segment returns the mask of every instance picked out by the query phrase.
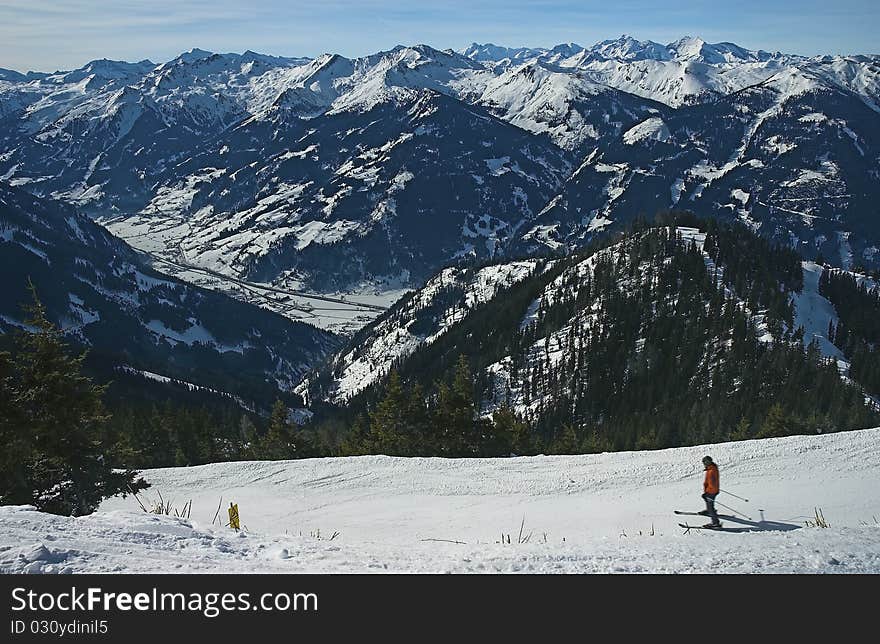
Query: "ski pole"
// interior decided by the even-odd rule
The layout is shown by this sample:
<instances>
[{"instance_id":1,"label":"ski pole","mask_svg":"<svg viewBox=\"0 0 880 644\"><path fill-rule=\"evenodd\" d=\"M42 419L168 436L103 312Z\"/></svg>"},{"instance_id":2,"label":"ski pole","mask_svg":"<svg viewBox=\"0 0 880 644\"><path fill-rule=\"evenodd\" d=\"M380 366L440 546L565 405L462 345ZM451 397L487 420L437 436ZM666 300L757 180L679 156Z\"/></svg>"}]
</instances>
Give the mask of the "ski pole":
<instances>
[{"instance_id":1,"label":"ski pole","mask_svg":"<svg viewBox=\"0 0 880 644\"><path fill-rule=\"evenodd\" d=\"M751 522L752 518L732 508L721 503L716 501L716 504L733 512L741 515Z\"/></svg>"},{"instance_id":2,"label":"ski pole","mask_svg":"<svg viewBox=\"0 0 880 644\"><path fill-rule=\"evenodd\" d=\"M746 498L741 497L726 490L719 490L722 492L734 497L742 500L746 502L750 501Z\"/></svg>"}]
</instances>

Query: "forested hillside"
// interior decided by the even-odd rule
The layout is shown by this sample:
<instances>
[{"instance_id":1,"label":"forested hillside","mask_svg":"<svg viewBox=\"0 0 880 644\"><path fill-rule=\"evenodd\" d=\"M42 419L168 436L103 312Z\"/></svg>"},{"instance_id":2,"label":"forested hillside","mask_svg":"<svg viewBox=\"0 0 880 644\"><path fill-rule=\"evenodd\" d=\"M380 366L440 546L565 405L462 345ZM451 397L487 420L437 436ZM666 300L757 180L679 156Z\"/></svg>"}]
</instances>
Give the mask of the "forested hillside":
<instances>
[{"instance_id":1,"label":"forested hillside","mask_svg":"<svg viewBox=\"0 0 880 644\"><path fill-rule=\"evenodd\" d=\"M320 426L323 435L345 435L343 417L354 423L354 429L341 443L342 452L376 452L397 454L490 455L544 451L563 453L672 447L717 441L833 431L870 426L879 416L862 389L859 369L853 367L853 380L842 377L835 362L823 356L814 342L804 347L802 329L795 328L792 295L804 287L800 255L757 236L744 226L672 212L650 227L642 222L627 233L572 256L533 261L529 275L494 286L491 297L474 301L474 276L511 274L502 265L464 269L440 291L432 280L433 297L421 291L369 327L322 372L308 383L310 400L347 403ZM369 386L353 386L342 396L339 383L352 385L351 373L372 373ZM405 345L390 361L383 358L396 343Z\"/></svg>"}]
</instances>

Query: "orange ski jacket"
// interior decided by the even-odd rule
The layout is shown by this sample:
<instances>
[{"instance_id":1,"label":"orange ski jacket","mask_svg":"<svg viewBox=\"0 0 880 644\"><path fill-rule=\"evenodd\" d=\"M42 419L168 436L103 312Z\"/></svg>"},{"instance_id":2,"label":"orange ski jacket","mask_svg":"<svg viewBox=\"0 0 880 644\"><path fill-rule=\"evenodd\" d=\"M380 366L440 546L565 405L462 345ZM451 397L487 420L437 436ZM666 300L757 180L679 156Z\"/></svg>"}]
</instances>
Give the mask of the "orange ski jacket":
<instances>
[{"instance_id":1,"label":"orange ski jacket","mask_svg":"<svg viewBox=\"0 0 880 644\"><path fill-rule=\"evenodd\" d=\"M718 494L720 489L720 479L718 467L715 463L710 463L707 468L706 466L704 484L704 493L709 494Z\"/></svg>"}]
</instances>

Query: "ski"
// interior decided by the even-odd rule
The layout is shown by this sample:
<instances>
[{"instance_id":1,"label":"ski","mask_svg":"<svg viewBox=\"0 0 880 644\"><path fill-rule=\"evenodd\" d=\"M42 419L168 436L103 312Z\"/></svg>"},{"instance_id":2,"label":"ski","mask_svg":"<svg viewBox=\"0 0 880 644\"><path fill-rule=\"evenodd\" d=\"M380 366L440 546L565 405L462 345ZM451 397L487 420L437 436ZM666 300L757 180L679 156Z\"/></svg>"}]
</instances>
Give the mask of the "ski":
<instances>
[{"instance_id":1,"label":"ski","mask_svg":"<svg viewBox=\"0 0 880 644\"><path fill-rule=\"evenodd\" d=\"M690 512L686 511L674 510L674 513L678 515L701 516L709 516L698 512ZM731 519L736 519L735 516L718 513L718 518Z\"/></svg>"},{"instance_id":2,"label":"ski","mask_svg":"<svg viewBox=\"0 0 880 644\"><path fill-rule=\"evenodd\" d=\"M714 526L705 525L703 526L692 525L680 523L679 526L686 529L685 534L692 529L704 530L722 530L724 525Z\"/></svg>"}]
</instances>

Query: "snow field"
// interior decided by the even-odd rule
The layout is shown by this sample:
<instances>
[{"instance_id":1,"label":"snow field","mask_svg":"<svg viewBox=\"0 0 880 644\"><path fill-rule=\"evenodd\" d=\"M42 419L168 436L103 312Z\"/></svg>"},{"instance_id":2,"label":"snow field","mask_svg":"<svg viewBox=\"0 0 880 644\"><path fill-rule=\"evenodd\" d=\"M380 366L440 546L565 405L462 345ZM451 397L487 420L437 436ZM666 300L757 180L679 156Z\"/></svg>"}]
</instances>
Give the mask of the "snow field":
<instances>
[{"instance_id":1,"label":"snow field","mask_svg":"<svg viewBox=\"0 0 880 644\"><path fill-rule=\"evenodd\" d=\"M377 456L269 462L241 462L145 471L153 487L140 497L147 505L160 492L178 508L191 499L193 511L189 520L144 514L132 497L108 499L94 515L78 518L57 517L20 506L0 506L0 572L351 572L708 573L880 573L880 503L876 483L880 467L879 428L823 435L790 437L641 452L479 459L402 458ZM673 515L672 509L701 510L702 473L699 459L707 452L720 464L722 487L750 502L722 493L718 499L720 513L737 512L734 519L723 519L726 532L693 531L687 534L677 525L683 518L699 526L705 518ZM219 505L222 519L231 500L239 505L244 532L237 533L211 522ZM831 527L807 527L818 508Z\"/></svg>"}]
</instances>

